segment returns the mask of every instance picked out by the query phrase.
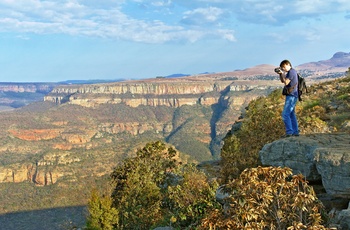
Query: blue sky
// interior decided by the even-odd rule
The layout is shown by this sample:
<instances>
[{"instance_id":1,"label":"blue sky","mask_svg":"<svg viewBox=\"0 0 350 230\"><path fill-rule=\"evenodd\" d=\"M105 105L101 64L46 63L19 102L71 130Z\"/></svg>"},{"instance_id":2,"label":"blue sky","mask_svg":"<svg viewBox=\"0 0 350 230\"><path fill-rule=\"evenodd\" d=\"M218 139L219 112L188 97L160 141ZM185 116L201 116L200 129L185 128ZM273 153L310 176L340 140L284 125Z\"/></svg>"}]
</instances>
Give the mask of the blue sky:
<instances>
[{"instance_id":1,"label":"blue sky","mask_svg":"<svg viewBox=\"0 0 350 230\"><path fill-rule=\"evenodd\" d=\"M55 0L0 0L0 82L53 82L69 80L108 79L136 79L170 75L175 73L196 74L207 72L223 72L246 68L262 64L278 65L281 60L288 59L295 65L309 62L329 59L336 51L350 52L350 0L292 0L288 1L274 0Z\"/></svg>"}]
</instances>

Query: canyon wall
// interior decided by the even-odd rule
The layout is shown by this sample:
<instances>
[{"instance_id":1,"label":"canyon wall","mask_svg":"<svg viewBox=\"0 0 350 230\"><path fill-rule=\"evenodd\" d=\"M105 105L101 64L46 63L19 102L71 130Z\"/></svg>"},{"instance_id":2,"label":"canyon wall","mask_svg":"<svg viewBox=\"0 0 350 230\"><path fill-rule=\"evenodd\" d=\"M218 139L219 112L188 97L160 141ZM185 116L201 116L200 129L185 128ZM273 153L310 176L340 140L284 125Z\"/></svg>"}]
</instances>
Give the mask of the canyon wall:
<instances>
[{"instance_id":1,"label":"canyon wall","mask_svg":"<svg viewBox=\"0 0 350 230\"><path fill-rule=\"evenodd\" d=\"M65 179L74 180L79 177L107 175L117 162L112 156L124 157L130 153L130 148L134 149L139 137L150 139L162 139L173 145L190 158L197 161L209 160L219 152L222 139L236 119L240 116L245 107L252 99L267 94L280 85L273 81L262 81L207 79L195 77L188 77L176 79L157 79L97 84L75 85L58 85L51 92L44 96L44 101L25 107L17 112L2 114L3 128L3 144L0 149L0 155L10 153L18 156L20 162L12 162L14 158L9 158L10 164L3 166L0 175L0 182L16 182L29 181L37 185L49 185ZM72 172L72 165L79 168ZM87 170L87 163L92 166ZM105 148L109 150L100 150Z\"/></svg>"},{"instance_id":2,"label":"canyon wall","mask_svg":"<svg viewBox=\"0 0 350 230\"><path fill-rule=\"evenodd\" d=\"M218 102L221 96L229 92L241 92L250 91L254 89L258 89L265 90L276 86L270 81L266 81L266 86L259 82L254 84L250 81L241 81L237 83L230 81L174 81L164 82L164 80L159 82L153 82L115 83L92 85L74 85L57 87L44 97L44 101L49 101L58 104L66 103L75 104L87 107L93 107L99 104L116 104L123 103L132 107L137 107L141 105L150 106L162 106L179 107L183 105L192 105L196 104L205 105L212 105Z\"/></svg>"}]
</instances>

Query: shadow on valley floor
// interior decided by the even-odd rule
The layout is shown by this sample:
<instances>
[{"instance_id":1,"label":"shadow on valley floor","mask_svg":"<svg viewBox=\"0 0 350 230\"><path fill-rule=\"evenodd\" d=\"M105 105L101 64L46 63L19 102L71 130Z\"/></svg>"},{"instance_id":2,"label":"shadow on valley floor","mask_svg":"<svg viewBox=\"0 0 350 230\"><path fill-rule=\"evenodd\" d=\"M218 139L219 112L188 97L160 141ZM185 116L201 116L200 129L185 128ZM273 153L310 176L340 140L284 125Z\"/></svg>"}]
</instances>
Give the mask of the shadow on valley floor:
<instances>
[{"instance_id":1,"label":"shadow on valley floor","mask_svg":"<svg viewBox=\"0 0 350 230\"><path fill-rule=\"evenodd\" d=\"M85 206L77 206L73 207L68 207L48 209L31 211L21 212L2 214L0 216L0 230L71 230L80 228L85 226L86 220L87 210Z\"/></svg>"}]
</instances>

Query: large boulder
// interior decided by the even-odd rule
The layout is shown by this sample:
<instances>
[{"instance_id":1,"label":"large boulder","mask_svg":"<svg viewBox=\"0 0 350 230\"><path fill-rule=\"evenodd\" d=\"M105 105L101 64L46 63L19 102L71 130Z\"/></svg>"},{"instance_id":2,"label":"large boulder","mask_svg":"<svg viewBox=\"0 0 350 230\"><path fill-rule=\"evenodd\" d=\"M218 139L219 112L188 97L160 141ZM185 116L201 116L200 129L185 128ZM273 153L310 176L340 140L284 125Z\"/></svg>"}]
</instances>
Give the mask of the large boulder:
<instances>
[{"instance_id":1,"label":"large boulder","mask_svg":"<svg viewBox=\"0 0 350 230\"><path fill-rule=\"evenodd\" d=\"M266 145L263 148L259 153L259 158L264 166L278 166L291 168L295 174L302 173L308 181L312 182L321 180L324 188L328 194L334 197L338 197L350 199L350 134L313 134L303 136L280 139Z\"/></svg>"}]
</instances>

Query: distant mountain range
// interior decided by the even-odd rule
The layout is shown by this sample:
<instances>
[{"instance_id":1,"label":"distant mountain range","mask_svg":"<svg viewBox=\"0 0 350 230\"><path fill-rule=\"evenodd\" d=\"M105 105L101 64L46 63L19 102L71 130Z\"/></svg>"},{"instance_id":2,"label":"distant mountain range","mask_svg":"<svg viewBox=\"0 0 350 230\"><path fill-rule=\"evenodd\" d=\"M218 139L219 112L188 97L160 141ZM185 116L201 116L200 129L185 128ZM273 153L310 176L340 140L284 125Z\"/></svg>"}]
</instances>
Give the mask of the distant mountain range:
<instances>
[{"instance_id":1,"label":"distant mountain range","mask_svg":"<svg viewBox=\"0 0 350 230\"><path fill-rule=\"evenodd\" d=\"M346 69L350 67L350 53L340 52L336 52L330 59L321 61L313 62L306 63L298 66L299 69L306 69L314 71L322 71L336 69L340 68L341 69L346 68Z\"/></svg>"},{"instance_id":2,"label":"distant mountain range","mask_svg":"<svg viewBox=\"0 0 350 230\"><path fill-rule=\"evenodd\" d=\"M331 75L335 74L338 76L346 72L350 66L350 53L342 52L336 52L331 58L327 60L323 60L315 62L310 62L299 65L295 67L298 71L304 73L309 79L307 80L315 80L317 81L320 75ZM233 75L239 78L243 77L252 76L266 75L277 76L274 72L275 65L267 64L261 64L259 65L240 70L236 70L229 72L209 73L207 72L196 75L205 77L216 76ZM168 75L166 78L191 77L190 75L186 74L179 74Z\"/></svg>"}]
</instances>

